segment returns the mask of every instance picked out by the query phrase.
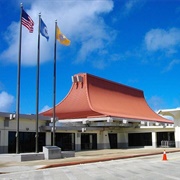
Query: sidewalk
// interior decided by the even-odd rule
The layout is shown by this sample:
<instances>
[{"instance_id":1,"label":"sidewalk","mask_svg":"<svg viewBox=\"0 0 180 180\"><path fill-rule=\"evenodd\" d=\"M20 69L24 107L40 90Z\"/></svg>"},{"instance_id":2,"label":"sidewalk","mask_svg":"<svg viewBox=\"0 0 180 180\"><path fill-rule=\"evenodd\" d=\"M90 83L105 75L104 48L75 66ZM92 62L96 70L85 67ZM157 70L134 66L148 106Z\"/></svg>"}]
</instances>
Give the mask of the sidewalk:
<instances>
[{"instance_id":1,"label":"sidewalk","mask_svg":"<svg viewBox=\"0 0 180 180\"><path fill-rule=\"evenodd\" d=\"M154 155L161 154L163 155L164 150L166 150L166 153L180 152L180 148L162 148L150 149L140 148L136 148L134 149L107 149L103 150L85 151L75 152L75 157L69 158L60 159L48 160L27 161L21 162L1 162L0 160L0 174L16 172L24 171L28 171L41 169L57 167L64 166L68 166L72 165L90 163L102 161L106 161L113 160L129 158L137 157Z\"/></svg>"}]
</instances>

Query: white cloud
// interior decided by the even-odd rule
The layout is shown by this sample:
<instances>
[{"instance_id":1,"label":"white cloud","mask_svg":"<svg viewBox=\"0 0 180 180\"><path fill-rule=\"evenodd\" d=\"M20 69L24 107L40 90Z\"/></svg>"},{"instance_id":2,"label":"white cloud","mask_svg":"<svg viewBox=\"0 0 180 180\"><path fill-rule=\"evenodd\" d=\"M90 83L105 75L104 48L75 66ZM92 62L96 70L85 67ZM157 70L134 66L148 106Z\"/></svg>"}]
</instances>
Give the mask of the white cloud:
<instances>
[{"instance_id":1,"label":"white cloud","mask_svg":"<svg viewBox=\"0 0 180 180\"><path fill-rule=\"evenodd\" d=\"M164 70L163 72L167 72L173 69L173 67L179 64L180 64L180 60L176 59L175 59L173 60L172 60Z\"/></svg>"},{"instance_id":2,"label":"white cloud","mask_svg":"<svg viewBox=\"0 0 180 180\"><path fill-rule=\"evenodd\" d=\"M93 62L93 66L98 69L102 69L101 70L105 68L107 66L107 62L103 60L97 60L99 61L96 60L94 61Z\"/></svg>"},{"instance_id":3,"label":"white cloud","mask_svg":"<svg viewBox=\"0 0 180 180\"><path fill-rule=\"evenodd\" d=\"M57 0L48 1L36 0L32 2L30 10L24 8L31 17L35 23L34 28L34 33L29 33L27 29L23 26L22 39L22 64L27 65L36 65L37 57L37 43L38 15L41 11L41 16L43 20L47 26L50 38L48 43L45 38L41 36L41 49L40 47L41 55L41 63L52 60L53 56L54 40L54 31L55 21L57 18L58 25L63 33L71 40L73 47L71 48L76 49L78 61L84 61L89 54L100 50L104 48L106 43L112 39L112 34L105 23L101 15L105 13L109 13L113 8L113 0L93 1L55 1ZM5 39L9 45L7 49L0 54L0 60L7 59L5 60L17 63L19 40L19 22L12 22L8 28L5 34ZM62 53L62 47L61 50Z\"/></svg>"},{"instance_id":4,"label":"white cloud","mask_svg":"<svg viewBox=\"0 0 180 180\"><path fill-rule=\"evenodd\" d=\"M130 0L126 1L126 2L124 6L124 9L123 14L126 15L127 15L132 11L137 8L142 6L143 5L145 1L143 0Z\"/></svg>"},{"instance_id":5,"label":"white cloud","mask_svg":"<svg viewBox=\"0 0 180 180\"><path fill-rule=\"evenodd\" d=\"M172 29L165 31L167 30L161 29L153 29L146 33L145 38L145 43L147 50L152 51L165 50L167 50L172 53L176 52L172 49L175 48L177 46L179 46L180 40L180 29L174 28L170 28Z\"/></svg>"},{"instance_id":6,"label":"white cloud","mask_svg":"<svg viewBox=\"0 0 180 180\"><path fill-rule=\"evenodd\" d=\"M148 101L149 106L155 111L160 110L158 109L162 109L161 108L164 104L164 102L160 97L156 96L152 96Z\"/></svg>"},{"instance_id":7,"label":"white cloud","mask_svg":"<svg viewBox=\"0 0 180 180\"><path fill-rule=\"evenodd\" d=\"M0 90L1 92L4 87L3 83L1 81L0 84Z\"/></svg>"},{"instance_id":8,"label":"white cloud","mask_svg":"<svg viewBox=\"0 0 180 180\"><path fill-rule=\"evenodd\" d=\"M137 1L138 0L129 0L131 1L127 1L125 5L125 9L128 11L129 11L133 8Z\"/></svg>"},{"instance_id":9,"label":"white cloud","mask_svg":"<svg viewBox=\"0 0 180 180\"><path fill-rule=\"evenodd\" d=\"M0 94L0 111L5 111L5 112L9 111L14 102L14 97L6 92L4 91L3 90Z\"/></svg>"},{"instance_id":10,"label":"white cloud","mask_svg":"<svg viewBox=\"0 0 180 180\"><path fill-rule=\"evenodd\" d=\"M42 112L43 112L50 109L50 108L52 108L47 105L46 105L39 111Z\"/></svg>"}]
</instances>

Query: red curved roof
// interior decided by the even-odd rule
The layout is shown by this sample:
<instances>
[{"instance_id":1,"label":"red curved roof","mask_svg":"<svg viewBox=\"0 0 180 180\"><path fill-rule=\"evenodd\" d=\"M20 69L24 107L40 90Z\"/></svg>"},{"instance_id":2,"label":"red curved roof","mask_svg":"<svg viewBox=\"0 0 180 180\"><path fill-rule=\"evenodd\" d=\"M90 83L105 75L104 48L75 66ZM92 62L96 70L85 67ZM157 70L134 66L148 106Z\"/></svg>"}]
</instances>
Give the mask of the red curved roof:
<instances>
[{"instance_id":1,"label":"red curved roof","mask_svg":"<svg viewBox=\"0 0 180 180\"><path fill-rule=\"evenodd\" d=\"M151 121L172 123L172 121L166 119L160 116L153 111L148 105L144 97L143 91L127 86L117 83L100 78L86 73L82 73L73 76L74 81L72 85L71 89L68 94L63 101L56 105L56 116L60 119L69 119L82 118L104 116L109 116L129 119ZM53 109L49 110L41 113L46 116L53 116Z\"/></svg>"}]
</instances>

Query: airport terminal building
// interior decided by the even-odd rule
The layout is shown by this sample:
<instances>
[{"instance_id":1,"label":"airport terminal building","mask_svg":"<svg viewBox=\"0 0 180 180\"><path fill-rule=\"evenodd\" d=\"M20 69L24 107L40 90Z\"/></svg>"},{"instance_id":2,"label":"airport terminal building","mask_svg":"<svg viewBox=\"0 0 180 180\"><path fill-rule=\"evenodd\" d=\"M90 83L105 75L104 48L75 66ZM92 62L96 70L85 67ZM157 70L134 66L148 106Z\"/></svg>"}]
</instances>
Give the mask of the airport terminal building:
<instances>
[{"instance_id":1,"label":"airport terminal building","mask_svg":"<svg viewBox=\"0 0 180 180\"><path fill-rule=\"evenodd\" d=\"M144 97L143 91L121 84L117 83L95 76L85 73L80 73L72 76L72 87L67 95L55 108L56 115L55 142L56 146L60 147L63 151L77 151L86 150L107 149L141 147L146 148L155 148L164 146L169 147L180 147L180 133L178 120L180 120L179 114L174 115L165 113L162 109L158 114L172 116L174 120L169 120L164 118L153 111L148 105ZM15 114L0 112L0 153L15 153L16 145L16 121ZM20 114L20 128L19 133L20 145L19 143L20 152L35 152L35 115L30 115ZM53 108L39 114L39 127L38 139L39 151L42 151L42 146L52 145L53 134L52 129L53 125L51 120L53 116Z\"/></svg>"}]
</instances>

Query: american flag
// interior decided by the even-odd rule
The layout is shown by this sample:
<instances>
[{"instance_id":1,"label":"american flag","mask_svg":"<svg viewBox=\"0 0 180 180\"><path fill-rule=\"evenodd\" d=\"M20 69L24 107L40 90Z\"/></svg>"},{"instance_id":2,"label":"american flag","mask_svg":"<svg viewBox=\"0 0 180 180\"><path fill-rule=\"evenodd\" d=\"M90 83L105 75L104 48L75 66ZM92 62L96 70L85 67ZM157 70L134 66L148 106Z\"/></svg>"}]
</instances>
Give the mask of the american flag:
<instances>
[{"instance_id":1,"label":"american flag","mask_svg":"<svg viewBox=\"0 0 180 180\"><path fill-rule=\"evenodd\" d=\"M30 16L22 9L22 20L21 18L22 25L23 25L28 29L30 33L33 33L33 29L34 23Z\"/></svg>"}]
</instances>

